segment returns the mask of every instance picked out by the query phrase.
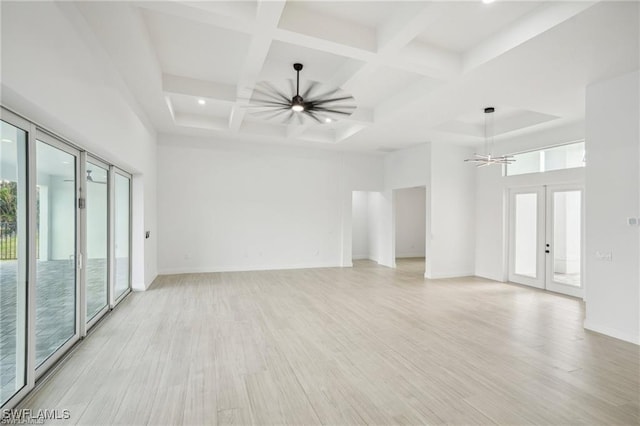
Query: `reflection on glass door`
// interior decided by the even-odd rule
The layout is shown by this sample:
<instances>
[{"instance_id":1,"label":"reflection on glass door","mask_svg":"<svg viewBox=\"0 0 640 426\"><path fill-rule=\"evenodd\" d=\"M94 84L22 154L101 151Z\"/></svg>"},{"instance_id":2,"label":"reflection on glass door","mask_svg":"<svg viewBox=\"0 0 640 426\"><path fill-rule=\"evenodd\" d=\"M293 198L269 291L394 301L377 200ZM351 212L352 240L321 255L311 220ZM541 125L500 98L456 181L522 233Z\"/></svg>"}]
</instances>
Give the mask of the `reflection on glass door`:
<instances>
[{"instance_id":1,"label":"reflection on glass door","mask_svg":"<svg viewBox=\"0 0 640 426\"><path fill-rule=\"evenodd\" d=\"M108 305L108 198L108 169L95 163L87 160L86 169L86 230L87 234L86 251L86 322L88 323Z\"/></svg>"},{"instance_id":2,"label":"reflection on glass door","mask_svg":"<svg viewBox=\"0 0 640 426\"><path fill-rule=\"evenodd\" d=\"M574 187L563 188L559 187L549 187L548 192L548 229L547 241L551 242L548 255L549 259L547 275L547 289L576 296L582 295L582 190Z\"/></svg>"},{"instance_id":3,"label":"reflection on glass door","mask_svg":"<svg viewBox=\"0 0 640 426\"><path fill-rule=\"evenodd\" d=\"M114 185L114 289L115 299L117 299L125 293L130 287L130 178L115 172Z\"/></svg>"},{"instance_id":4,"label":"reflection on glass door","mask_svg":"<svg viewBox=\"0 0 640 426\"><path fill-rule=\"evenodd\" d=\"M544 203L542 195L544 191L540 188L511 191L510 198L510 236L510 247L509 280L515 282L540 288L544 288L544 281L541 251L542 239L540 233L543 229L543 212L542 207Z\"/></svg>"},{"instance_id":5,"label":"reflection on glass door","mask_svg":"<svg viewBox=\"0 0 640 426\"><path fill-rule=\"evenodd\" d=\"M1 120L0 165L0 406L4 404L26 385L26 368L27 281L26 206L26 159L27 131Z\"/></svg>"},{"instance_id":6,"label":"reflection on glass door","mask_svg":"<svg viewBox=\"0 0 640 426\"><path fill-rule=\"evenodd\" d=\"M36 367L41 365L76 334L76 166L77 156L60 148L38 140L36 144L37 186L37 245L38 252L36 276L36 312L35 331Z\"/></svg>"},{"instance_id":7,"label":"reflection on glass door","mask_svg":"<svg viewBox=\"0 0 640 426\"><path fill-rule=\"evenodd\" d=\"M582 276L582 188L575 186L553 186L514 190L510 191L509 250L509 277L510 281L579 297L583 295Z\"/></svg>"}]
</instances>

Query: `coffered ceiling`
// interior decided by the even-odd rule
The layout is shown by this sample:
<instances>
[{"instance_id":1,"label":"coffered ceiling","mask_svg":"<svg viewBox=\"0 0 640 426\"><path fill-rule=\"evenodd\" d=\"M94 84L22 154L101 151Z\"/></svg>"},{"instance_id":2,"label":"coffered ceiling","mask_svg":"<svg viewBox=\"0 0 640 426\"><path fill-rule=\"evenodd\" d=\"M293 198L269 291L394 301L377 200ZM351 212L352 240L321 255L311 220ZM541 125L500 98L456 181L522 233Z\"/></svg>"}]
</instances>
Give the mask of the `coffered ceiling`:
<instances>
[{"instance_id":1,"label":"coffered ceiling","mask_svg":"<svg viewBox=\"0 0 640 426\"><path fill-rule=\"evenodd\" d=\"M352 150L392 150L433 140L472 145L482 142L483 107L496 106L496 135L507 137L584 120L584 89L590 83L638 68L638 2L546 2L497 0L489 5L478 1L259 1L192 1L77 2L73 6L95 38L96 47L104 50L146 115L159 132L209 137L217 139L318 146ZM293 62L304 63L301 85L314 81L344 89L354 95L358 107L352 116L334 123L301 125L267 121L248 113L246 105L257 82L264 80L283 85L294 76Z\"/></svg>"}]
</instances>

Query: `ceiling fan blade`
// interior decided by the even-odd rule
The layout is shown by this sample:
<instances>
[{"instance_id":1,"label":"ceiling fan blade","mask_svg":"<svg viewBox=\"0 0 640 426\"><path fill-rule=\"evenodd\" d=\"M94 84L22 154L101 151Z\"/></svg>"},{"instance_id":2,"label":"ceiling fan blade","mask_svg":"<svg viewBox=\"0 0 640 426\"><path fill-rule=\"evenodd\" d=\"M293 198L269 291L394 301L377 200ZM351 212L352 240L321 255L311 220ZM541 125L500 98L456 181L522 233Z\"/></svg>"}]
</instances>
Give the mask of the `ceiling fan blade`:
<instances>
[{"instance_id":1,"label":"ceiling fan blade","mask_svg":"<svg viewBox=\"0 0 640 426\"><path fill-rule=\"evenodd\" d=\"M355 109L357 107L353 106L339 106L325 107L319 106L321 107L315 107L315 106L310 108L311 111L317 111L346 115L351 115Z\"/></svg>"},{"instance_id":2,"label":"ceiling fan blade","mask_svg":"<svg viewBox=\"0 0 640 426\"><path fill-rule=\"evenodd\" d=\"M355 101L355 99L351 96L343 96L345 97L341 97L326 99L322 99L310 101L313 105L320 105L333 102L338 102L347 100L351 100Z\"/></svg>"},{"instance_id":3,"label":"ceiling fan blade","mask_svg":"<svg viewBox=\"0 0 640 426\"><path fill-rule=\"evenodd\" d=\"M298 120L298 124L303 125L304 123L303 115L299 113L297 114L296 115Z\"/></svg>"},{"instance_id":4,"label":"ceiling fan blade","mask_svg":"<svg viewBox=\"0 0 640 426\"><path fill-rule=\"evenodd\" d=\"M268 90L266 91L262 91L261 89L260 93L267 95L270 95L277 99L282 101L289 102L290 98L284 93L272 84L268 82L265 81L260 83L262 85Z\"/></svg>"},{"instance_id":5,"label":"ceiling fan blade","mask_svg":"<svg viewBox=\"0 0 640 426\"><path fill-rule=\"evenodd\" d=\"M303 98L304 99L310 97L311 93L319 84L319 83L315 81L311 81L310 80L309 85L306 89L301 95Z\"/></svg>"},{"instance_id":6,"label":"ceiling fan blade","mask_svg":"<svg viewBox=\"0 0 640 426\"><path fill-rule=\"evenodd\" d=\"M288 103L271 101L259 100L255 100L254 99L253 104L245 106L248 108L263 108L284 107L289 108L290 104Z\"/></svg>"},{"instance_id":7,"label":"ceiling fan blade","mask_svg":"<svg viewBox=\"0 0 640 426\"><path fill-rule=\"evenodd\" d=\"M270 114L275 111L285 111L290 110L290 107L286 106L281 107L273 106L255 106L255 108L262 108L262 110L256 110L250 111L251 114L257 116Z\"/></svg>"},{"instance_id":8,"label":"ceiling fan blade","mask_svg":"<svg viewBox=\"0 0 640 426\"><path fill-rule=\"evenodd\" d=\"M272 93L261 89L254 89L254 96L248 100L250 103L257 102L271 102L284 103L291 101L282 97L277 94ZM260 96L255 96L257 94Z\"/></svg>"},{"instance_id":9,"label":"ceiling fan blade","mask_svg":"<svg viewBox=\"0 0 640 426\"><path fill-rule=\"evenodd\" d=\"M307 101L312 102L316 101L314 100L319 100L328 98L337 94L343 91L339 88L335 88L324 93L320 94L314 96Z\"/></svg>"},{"instance_id":10,"label":"ceiling fan blade","mask_svg":"<svg viewBox=\"0 0 640 426\"><path fill-rule=\"evenodd\" d=\"M285 124L287 124L291 123L291 122L294 117L295 112L290 110L289 114L288 114L282 122Z\"/></svg>"},{"instance_id":11,"label":"ceiling fan blade","mask_svg":"<svg viewBox=\"0 0 640 426\"><path fill-rule=\"evenodd\" d=\"M290 111L290 109L286 108L288 109L282 109L274 110L270 111L270 114L262 116L262 119L267 120L271 120L278 117L284 115L282 114L286 114L286 111Z\"/></svg>"},{"instance_id":12,"label":"ceiling fan blade","mask_svg":"<svg viewBox=\"0 0 640 426\"><path fill-rule=\"evenodd\" d=\"M319 123L323 123L322 122L312 111L306 110L303 112L313 119Z\"/></svg>"}]
</instances>

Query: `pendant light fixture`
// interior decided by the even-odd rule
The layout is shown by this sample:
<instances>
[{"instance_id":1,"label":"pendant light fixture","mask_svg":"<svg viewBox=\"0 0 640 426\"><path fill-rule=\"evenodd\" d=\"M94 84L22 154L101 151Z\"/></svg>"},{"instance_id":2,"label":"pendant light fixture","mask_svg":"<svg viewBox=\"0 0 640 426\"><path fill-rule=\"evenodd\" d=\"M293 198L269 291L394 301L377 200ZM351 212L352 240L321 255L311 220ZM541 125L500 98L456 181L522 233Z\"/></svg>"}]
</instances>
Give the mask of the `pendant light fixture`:
<instances>
[{"instance_id":1,"label":"pendant light fixture","mask_svg":"<svg viewBox=\"0 0 640 426\"><path fill-rule=\"evenodd\" d=\"M493 147L493 140L494 130L493 126L494 122L494 118L495 107L487 107L484 109L485 117L484 133L485 143L485 154L479 154L475 153L473 158L463 160L466 162L476 163L479 168L493 164L510 164L514 162L515 158L509 155L497 156L492 155L491 150Z\"/></svg>"}]
</instances>

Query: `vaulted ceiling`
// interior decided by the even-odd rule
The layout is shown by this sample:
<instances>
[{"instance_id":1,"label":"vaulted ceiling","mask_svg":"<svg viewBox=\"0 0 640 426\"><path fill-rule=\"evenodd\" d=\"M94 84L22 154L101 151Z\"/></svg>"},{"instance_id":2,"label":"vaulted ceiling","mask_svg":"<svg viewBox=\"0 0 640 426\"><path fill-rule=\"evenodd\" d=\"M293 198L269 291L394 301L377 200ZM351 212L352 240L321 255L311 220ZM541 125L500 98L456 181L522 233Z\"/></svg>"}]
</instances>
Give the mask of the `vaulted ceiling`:
<instances>
[{"instance_id":1,"label":"vaulted ceiling","mask_svg":"<svg viewBox=\"0 0 640 426\"><path fill-rule=\"evenodd\" d=\"M74 5L149 119L160 132L218 138L317 146L321 145L352 150L393 150L433 140L472 145L482 141L483 107L496 106L496 134L509 137L584 120L584 87L599 80L638 69L638 28L639 8L637 2L545 2L497 0L489 5L478 1L268 1L252 1L191 1L79 2ZM357 108L351 117L327 124L287 124L254 116L245 107L255 85L263 80L279 83L295 77L291 64L303 62L302 85L312 80L344 89L355 97Z\"/></svg>"}]
</instances>

